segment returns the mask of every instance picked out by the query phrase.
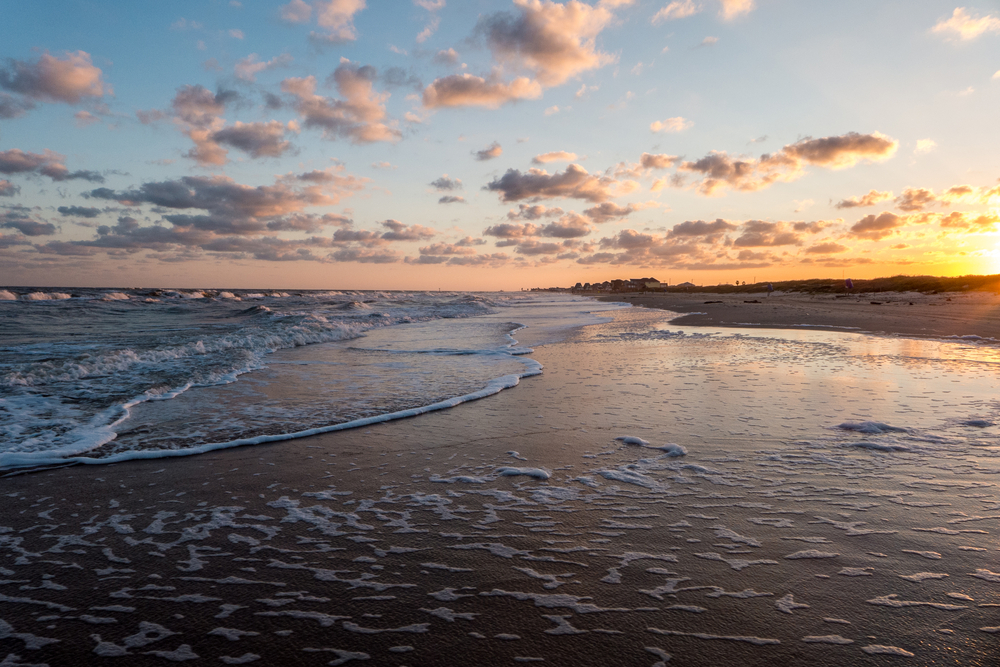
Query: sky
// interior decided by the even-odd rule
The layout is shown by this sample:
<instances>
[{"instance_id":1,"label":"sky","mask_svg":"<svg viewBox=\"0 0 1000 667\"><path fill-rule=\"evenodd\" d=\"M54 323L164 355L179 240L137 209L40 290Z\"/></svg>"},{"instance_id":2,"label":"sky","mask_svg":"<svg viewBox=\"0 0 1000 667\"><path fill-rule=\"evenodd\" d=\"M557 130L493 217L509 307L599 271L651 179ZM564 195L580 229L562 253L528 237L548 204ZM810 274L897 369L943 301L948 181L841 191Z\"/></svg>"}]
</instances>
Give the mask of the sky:
<instances>
[{"instance_id":1,"label":"sky","mask_svg":"<svg viewBox=\"0 0 1000 667\"><path fill-rule=\"evenodd\" d=\"M792 279L1000 273L1000 4L992 0L961 6L937 0L807 2L788 0L290 0L176 0L165 4L59 0L8 4L0 32L0 285L243 288L512 290L639 277L707 285Z\"/></svg>"}]
</instances>

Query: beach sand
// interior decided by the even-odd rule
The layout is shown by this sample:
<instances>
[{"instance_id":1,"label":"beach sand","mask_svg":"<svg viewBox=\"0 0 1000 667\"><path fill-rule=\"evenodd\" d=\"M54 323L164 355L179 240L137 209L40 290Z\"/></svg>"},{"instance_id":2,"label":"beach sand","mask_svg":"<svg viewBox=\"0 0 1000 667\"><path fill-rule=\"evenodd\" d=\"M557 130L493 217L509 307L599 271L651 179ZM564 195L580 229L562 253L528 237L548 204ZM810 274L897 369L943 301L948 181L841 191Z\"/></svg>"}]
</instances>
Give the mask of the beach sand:
<instances>
[{"instance_id":1,"label":"beach sand","mask_svg":"<svg viewBox=\"0 0 1000 667\"><path fill-rule=\"evenodd\" d=\"M838 424L819 395L785 412L762 403L752 387L775 383L765 364L724 367L756 344L752 339L722 340L691 367L665 374L661 356L672 338L645 338L626 346L601 343L660 315L633 310L591 330L587 342L536 346L534 356L547 370L498 395L420 417L274 444L243 447L191 457L65 468L2 478L0 489L0 664L261 664L494 665L539 662L560 665L882 665L996 665L1000 608L997 479L1000 470L994 428L974 428L983 445L976 457L941 445L893 451L894 433L865 436L885 449L841 446L854 433L821 431L815 424ZM811 303L837 315L817 322L897 333L912 312L948 315L989 311L988 305L897 305L871 306L771 296L790 307L784 325L802 324ZM716 324L767 320L768 304L699 305ZM934 333L994 335L977 316ZM700 408L699 388L708 383L732 403ZM888 403L883 411L910 427L918 414ZM793 346L781 353L801 356L804 364L838 363ZM670 303L679 312L709 297ZM649 440L649 447L614 439L624 436ZM530 329L517 335L523 345L534 345ZM662 297L636 297L646 306Z\"/></svg>"},{"instance_id":2,"label":"beach sand","mask_svg":"<svg viewBox=\"0 0 1000 667\"><path fill-rule=\"evenodd\" d=\"M704 326L794 328L804 325L823 330L847 330L904 336L933 337L975 335L1000 339L1000 295L989 292L961 292L932 294L910 293L866 293L843 297L794 293L715 294L691 292L692 293L634 294L625 293L598 297L601 301L618 301L644 307L664 309L687 314L673 322L680 326Z\"/></svg>"}]
</instances>

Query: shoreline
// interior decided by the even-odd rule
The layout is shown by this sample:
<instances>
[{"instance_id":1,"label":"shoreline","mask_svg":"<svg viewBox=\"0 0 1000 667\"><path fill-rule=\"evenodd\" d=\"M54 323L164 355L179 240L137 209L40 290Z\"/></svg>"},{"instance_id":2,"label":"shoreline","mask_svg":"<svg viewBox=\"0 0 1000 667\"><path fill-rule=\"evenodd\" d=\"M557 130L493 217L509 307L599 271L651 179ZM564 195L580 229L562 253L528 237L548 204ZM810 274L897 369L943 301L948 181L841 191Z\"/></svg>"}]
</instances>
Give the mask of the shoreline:
<instances>
[{"instance_id":1,"label":"shoreline","mask_svg":"<svg viewBox=\"0 0 1000 667\"><path fill-rule=\"evenodd\" d=\"M660 321L657 313L621 308L615 320L555 344L538 343L530 329L519 340L547 370L499 394L442 411L289 441L233 448L169 460L142 460L41 471L4 480L6 511L0 523L0 654L57 667L121 656L138 666L199 658L218 664L339 664L353 659L388 665L488 665L543 660L565 664L652 664L651 656L673 655L683 664L882 664L871 652L915 656L925 664L957 656L972 662L990 653L994 627L996 538L986 522L951 525L958 511L973 522L994 513L995 464L904 439L899 433L871 434L829 430L843 420L882 420L909 428L920 421L893 400L876 397L848 408L853 387L816 386L808 372L797 379L772 365L788 354L820 371L843 361L792 350L760 363L767 341L653 335L632 345L626 333ZM797 400L761 410L770 390ZM909 605L937 605L937 609L896 610L897 594ZM659 448L669 441L687 452L675 458ZM674 348L679 344L706 354L695 361ZM953 412L965 399L953 395L939 409ZM620 441L622 435L648 439L651 447ZM741 365L719 374L717 363L735 359ZM870 391L861 372L849 382ZM933 631L945 622L954 636Z\"/></svg>"},{"instance_id":2,"label":"shoreline","mask_svg":"<svg viewBox=\"0 0 1000 667\"><path fill-rule=\"evenodd\" d=\"M735 294L693 293L675 294L627 293L594 297L599 301L629 303L635 306L673 311L680 314L670 322L676 326L712 326L753 329L763 328L821 330L936 339L971 336L1000 339L1000 295L982 292L953 293L930 295L915 293L885 292L838 298L832 295L808 295L777 292L771 293Z\"/></svg>"}]
</instances>

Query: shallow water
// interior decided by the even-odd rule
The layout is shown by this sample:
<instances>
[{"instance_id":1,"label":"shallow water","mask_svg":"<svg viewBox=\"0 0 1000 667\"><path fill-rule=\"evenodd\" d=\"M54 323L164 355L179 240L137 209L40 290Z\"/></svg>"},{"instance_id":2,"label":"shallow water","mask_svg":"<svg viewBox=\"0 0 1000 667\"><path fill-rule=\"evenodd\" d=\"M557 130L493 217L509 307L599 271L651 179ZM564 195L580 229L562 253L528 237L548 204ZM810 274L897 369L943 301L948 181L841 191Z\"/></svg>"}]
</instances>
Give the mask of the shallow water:
<instances>
[{"instance_id":1,"label":"shallow water","mask_svg":"<svg viewBox=\"0 0 1000 667\"><path fill-rule=\"evenodd\" d=\"M530 295L382 292L304 292L294 293L129 291L85 290L69 293L22 290L19 300L0 300L0 467L59 463L76 457L106 461L190 452L295 436L364 419L386 418L508 387L539 370L510 334L528 325L554 337L567 328L599 320L592 314L621 308L614 304L596 304L586 299Z\"/></svg>"},{"instance_id":2,"label":"shallow water","mask_svg":"<svg viewBox=\"0 0 1000 667\"><path fill-rule=\"evenodd\" d=\"M187 460L192 476L169 477L170 460L111 467L77 490L68 485L73 469L13 478L0 534L0 648L55 665L121 655L133 665L183 659L247 663L500 664L540 661L564 665L638 664L739 665L995 665L1000 629L1000 523L997 357L992 347L817 332L677 330L663 313L629 309L548 345L567 331L525 330L546 370L517 389L432 417L262 448L251 447ZM369 335L366 353L387 348Z\"/></svg>"}]
</instances>

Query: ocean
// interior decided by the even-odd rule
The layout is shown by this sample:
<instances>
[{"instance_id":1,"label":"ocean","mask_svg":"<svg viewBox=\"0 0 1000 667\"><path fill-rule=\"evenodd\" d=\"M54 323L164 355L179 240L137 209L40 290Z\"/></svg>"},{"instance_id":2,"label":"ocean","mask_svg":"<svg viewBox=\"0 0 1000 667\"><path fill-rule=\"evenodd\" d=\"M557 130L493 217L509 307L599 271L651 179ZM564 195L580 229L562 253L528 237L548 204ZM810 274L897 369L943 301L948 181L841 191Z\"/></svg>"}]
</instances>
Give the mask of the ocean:
<instances>
[{"instance_id":1,"label":"ocean","mask_svg":"<svg viewBox=\"0 0 1000 667\"><path fill-rule=\"evenodd\" d=\"M512 336L525 325L554 332L598 321L594 313L619 309L618 305L540 294L318 291L44 289L0 288L0 468L183 455L227 447L286 439L418 414L496 393L541 369Z\"/></svg>"},{"instance_id":2,"label":"ocean","mask_svg":"<svg viewBox=\"0 0 1000 667\"><path fill-rule=\"evenodd\" d=\"M1000 349L985 338L937 340L815 330L676 326L675 314L553 294L355 293L222 294L87 290L65 299L25 299L30 290L12 290L20 298L2 304L4 447L0 535L0 653L8 664L76 665L100 658L131 656L129 664L158 664L164 660L270 664L488 665L533 662L566 665L882 665L996 665L999 620ZM75 462L95 464L36 470L16 468Z\"/></svg>"}]
</instances>

